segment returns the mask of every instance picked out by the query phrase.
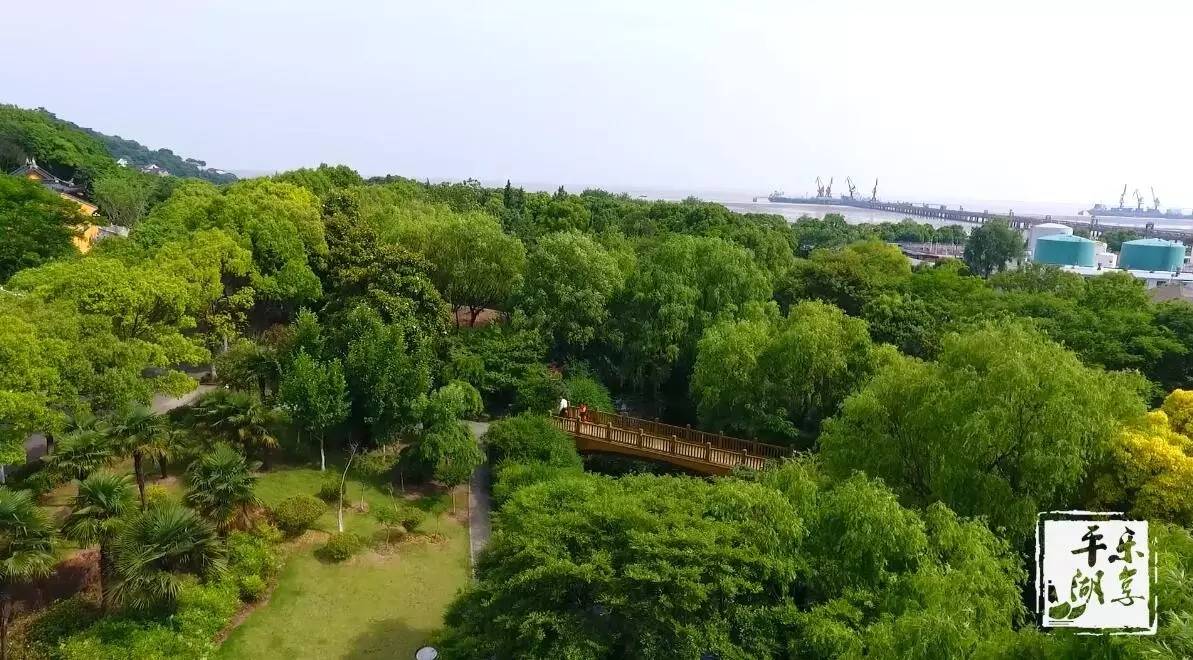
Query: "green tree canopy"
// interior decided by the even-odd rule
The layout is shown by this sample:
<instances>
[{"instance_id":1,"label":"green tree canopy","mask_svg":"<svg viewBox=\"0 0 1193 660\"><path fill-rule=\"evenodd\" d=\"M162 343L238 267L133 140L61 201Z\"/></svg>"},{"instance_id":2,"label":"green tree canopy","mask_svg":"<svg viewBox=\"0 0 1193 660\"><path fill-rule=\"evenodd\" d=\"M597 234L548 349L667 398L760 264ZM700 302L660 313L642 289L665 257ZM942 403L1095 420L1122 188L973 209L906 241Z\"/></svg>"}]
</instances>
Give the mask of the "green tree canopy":
<instances>
[{"instance_id":1,"label":"green tree canopy","mask_svg":"<svg viewBox=\"0 0 1193 660\"><path fill-rule=\"evenodd\" d=\"M505 308L513 292L519 285L525 265L525 249L518 238L505 234L497 220L485 213L473 212L462 214L453 214L430 223L418 230L425 235L408 247L422 254L430 265L430 275L437 288L456 312L466 307L470 314L470 325L474 325L478 315L486 308Z\"/></svg>"},{"instance_id":2,"label":"green tree canopy","mask_svg":"<svg viewBox=\"0 0 1193 660\"><path fill-rule=\"evenodd\" d=\"M0 173L0 284L21 269L34 267L53 259L69 255L75 252L70 240L75 234L75 226L83 221L75 204L56 195L34 182Z\"/></svg>"},{"instance_id":3,"label":"green tree canopy","mask_svg":"<svg viewBox=\"0 0 1193 660\"><path fill-rule=\"evenodd\" d=\"M842 401L871 375L878 361L864 321L846 316L841 310L824 303L812 301L794 305L785 318L745 320L723 323L710 329L700 342L691 387L703 426L749 437L772 438L794 443L802 434L815 434L822 419L834 413Z\"/></svg>"},{"instance_id":4,"label":"green tree canopy","mask_svg":"<svg viewBox=\"0 0 1193 660\"><path fill-rule=\"evenodd\" d=\"M771 283L767 274L755 264L746 250L721 239L673 235L643 254L638 268L629 278L615 305L618 324L613 342L619 353L622 375L634 388L648 391L657 390L669 379L677 365L685 376L694 359L696 344L706 328L725 318L736 318L771 297Z\"/></svg>"},{"instance_id":5,"label":"green tree canopy","mask_svg":"<svg viewBox=\"0 0 1193 660\"><path fill-rule=\"evenodd\" d=\"M1025 240L1018 232L1002 221L990 221L972 231L964 251L964 260L973 272L983 276L988 276L995 272L1002 272L1010 262L1021 259L1025 253Z\"/></svg>"},{"instance_id":6,"label":"green tree canopy","mask_svg":"<svg viewBox=\"0 0 1193 660\"><path fill-rule=\"evenodd\" d=\"M1118 425L1142 412L1139 379L1083 366L1074 355L1033 330L1005 321L946 338L937 363L904 358L893 361L859 392L847 399L839 416L828 422L819 443L831 473L844 477L858 469L885 480L906 502L921 506L939 500L963 515L986 515L993 526L1018 543L1030 535L1037 511L1064 508L1077 503L1082 482Z\"/></svg>"},{"instance_id":7,"label":"green tree canopy","mask_svg":"<svg viewBox=\"0 0 1193 660\"><path fill-rule=\"evenodd\" d=\"M840 249L820 249L813 251L808 259L798 261L778 287L778 298L785 306L801 299L817 299L834 304L852 315L859 315L865 302L884 292L895 291L906 285L911 275L910 265L898 248L881 242L871 240L852 243Z\"/></svg>"},{"instance_id":8,"label":"green tree canopy","mask_svg":"<svg viewBox=\"0 0 1193 660\"><path fill-rule=\"evenodd\" d=\"M518 292L516 308L523 322L542 331L552 346L567 351L581 350L594 341L609 318L609 304L624 282L624 276L613 255L592 238L579 232L571 231L548 234L537 241L529 253L525 280Z\"/></svg>"}]
</instances>

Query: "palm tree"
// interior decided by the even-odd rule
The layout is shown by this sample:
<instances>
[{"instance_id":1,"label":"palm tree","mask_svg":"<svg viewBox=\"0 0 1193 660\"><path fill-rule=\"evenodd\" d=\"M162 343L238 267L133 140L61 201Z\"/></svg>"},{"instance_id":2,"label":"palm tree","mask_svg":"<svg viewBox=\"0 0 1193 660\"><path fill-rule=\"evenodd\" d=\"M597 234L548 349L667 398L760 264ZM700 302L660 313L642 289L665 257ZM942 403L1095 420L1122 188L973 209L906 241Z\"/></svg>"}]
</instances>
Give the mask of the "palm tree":
<instances>
[{"instance_id":1,"label":"palm tree","mask_svg":"<svg viewBox=\"0 0 1193 660\"><path fill-rule=\"evenodd\" d=\"M144 405L134 405L123 410L112 425L112 431L124 453L132 456L135 475L141 503L141 509L145 510L145 487L144 458L157 456L163 451L165 430L162 418Z\"/></svg>"},{"instance_id":2,"label":"palm tree","mask_svg":"<svg viewBox=\"0 0 1193 660\"><path fill-rule=\"evenodd\" d=\"M227 390L216 390L203 397L193 408L192 415L198 427L214 437L241 445L246 455L255 450L261 452L264 469L269 470L272 451L278 447L278 440L274 433L274 429L280 421L281 415L276 409L263 404L251 394Z\"/></svg>"},{"instance_id":3,"label":"palm tree","mask_svg":"<svg viewBox=\"0 0 1193 660\"><path fill-rule=\"evenodd\" d=\"M78 491L72 502L72 510L64 523L63 532L67 537L86 544L98 543L99 547L99 587L101 607L107 608L105 585L112 574L112 541L125 520L124 516L134 508L135 502L130 478L126 475L99 472L88 477L79 484Z\"/></svg>"},{"instance_id":4,"label":"palm tree","mask_svg":"<svg viewBox=\"0 0 1193 660\"><path fill-rule=\"evenodd\" d=\"M47 465L65 478L84 480L93 472L111 463L115 458L115 449L107 432L97 428L72 430L60 437L54 454L44 457Z\"/></svg>"},{"instance_id":5,"label":"palm tree","mask_svg":"<svg viewBox=\"0 0 1193 660\"><path fill-rule=\"evenodd\" d=\"M213 526L192 510L177 504L166 504L143 511L124 526L114 544L115 573L118 580L110 593L113 601L140 610L174 602L186 575L222 575L225 570L225 550Z\"/></svg>"},{"instance_id":6,"label":"palm tree","mask_svg":"<svg viewBox=\"0 0 1193 660\"><path fill-rule=\"evenodd\" d=\"M220 445L212 452L201 457L193 463L188 470L189 489L185 496L186 502L212 521L222 533L233 527L246 527L250 519L251 508L260 504L254 490L256 478L252 472L252 468L241 453L225 445Z\"/></svg>"},{"instance_id":7,"label":"palm tree","mask_svg":"<svg viewBox=\"0 0 1193 660\"><path fill-rule=\"evenodd\" d=\"M7 660L7 638L11 607L12 587L17 583L49 575L55 563L54 548L54 530L44 512L37 505L28 491L15 492L0 486L0 546L0 660Z\"/></svg>"}]
</instances>

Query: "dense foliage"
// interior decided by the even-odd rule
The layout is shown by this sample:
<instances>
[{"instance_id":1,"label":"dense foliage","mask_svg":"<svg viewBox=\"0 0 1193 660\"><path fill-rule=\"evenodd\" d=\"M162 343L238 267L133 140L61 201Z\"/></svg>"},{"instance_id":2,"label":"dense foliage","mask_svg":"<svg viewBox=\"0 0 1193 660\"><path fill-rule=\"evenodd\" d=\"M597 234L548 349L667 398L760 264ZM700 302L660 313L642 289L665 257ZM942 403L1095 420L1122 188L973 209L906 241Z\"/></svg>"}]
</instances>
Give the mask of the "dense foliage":
<instances>
[{"instance_id":1,"label":"dense foliage","mask_svg":"<svg viewBox=\"0 0 1193 660\"><path fill-rule=\"evenodd\" d=\"M0 159L30 156L87 185L107 215L133 227L128 239L108 238L84 257L69 251L66 208L32 184L0 185L0 279L0 462L21 462L28 435L43 432L54 442L47 467L22 483L39 493L73 478L83 482L66 516L69 537L102 548L107 613L38 637L62 657L203 657L240 602L260 598L276 565L254 491L255 466L286 446L302 462L352 456L350 471L383 488L396 478L461 485L487 456L494 468L495 536L477 564L477 581L452 605L441 642L453 658L541 658L1131 657L1145 652L1188 657L1193 600L1184 571L1193 570L1192 510L1193 307L1183 300L1155 305L1140 282L1119 272L1086 279L1039 265L1009 268L1022 253L1022 237L1000 223L966 232L906 222L857 227L836 216L787 222L776 215L738 214L699 200L648 202L598 191L547 193L386 177L367 181L346 166L322 166L221 186L194 180L151 185L114 165L102 142L44 114L1 107ZM1037 510L1092 507L1123 509L1155 520L1163 623L1154 640L1041 635L1029 622L1029 539ZM600 476L586 471L571 439L547 420L561 398L599 410L628 412L798 447L808 455L766 469L706 480L682 476ZM0 505L29 532L29 553L9 557L5 586L38 576L52 563L53 531L30 496L4 493ZM289 534L298 534L326 511L324 504L305 493L274 506L271 518ZM154 394L189 392L202 368L222 386L167 419L148 408ZM913 267L891 242L966 243L965 259ZM174 462L188 477L185 505L146 484L146 473ZM418 526L421 516L398 502L372 513L389 535ZM340 561L361 547L351 532L331 538L322 555ZM483 413L497 417L481 445L463 421ZM324 497L340 507L343 474L329 470ZM131 459L140 502L130 480L104 471Z\"/></svg>"},{"instance_id":2,"label":"dense foliage","mask_svg":"<svg viewBox=\"0 0 1193 660\"><path fill-rule=\"evenodd\" d=\"M75 226L81 222L76 205L61 198L34 182L0 173L0 283L19 270L33 267L52 259L65 256L74 252L70 241L75 233Z\"/></svg>"}]
</instances>

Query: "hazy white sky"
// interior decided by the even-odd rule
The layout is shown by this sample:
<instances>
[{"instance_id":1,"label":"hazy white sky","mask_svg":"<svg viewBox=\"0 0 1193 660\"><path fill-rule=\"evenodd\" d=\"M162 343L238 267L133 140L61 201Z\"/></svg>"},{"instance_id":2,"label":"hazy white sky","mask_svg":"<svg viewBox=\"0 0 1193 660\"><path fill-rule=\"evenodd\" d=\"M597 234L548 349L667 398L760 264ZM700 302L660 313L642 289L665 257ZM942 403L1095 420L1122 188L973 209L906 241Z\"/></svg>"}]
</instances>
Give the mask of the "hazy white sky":
<instances>
[{"instance_id":1,"label":"hazy white sky","mask_svg":"<svg viewBox=\"0 0 1193 660\"><path fill-rule=\"evenodd\" d=\"M183 3L166 0L61 0L7 3L0 15L9 65L0 69L0 101L48 108L66 119L230 169L270 170L341 161L367 174L394 173L418 177L695 189L806 192L815 176L853 177L866 191L879 176L882 196L1114 202L1123 183L1154 187L1165 205L1193 206L1193 53L1193 2L1000 2L983 11L962 9L965 2L765 2L504 0L500 2L347 0L223 0Z\"/></svg>"}]
</instances>

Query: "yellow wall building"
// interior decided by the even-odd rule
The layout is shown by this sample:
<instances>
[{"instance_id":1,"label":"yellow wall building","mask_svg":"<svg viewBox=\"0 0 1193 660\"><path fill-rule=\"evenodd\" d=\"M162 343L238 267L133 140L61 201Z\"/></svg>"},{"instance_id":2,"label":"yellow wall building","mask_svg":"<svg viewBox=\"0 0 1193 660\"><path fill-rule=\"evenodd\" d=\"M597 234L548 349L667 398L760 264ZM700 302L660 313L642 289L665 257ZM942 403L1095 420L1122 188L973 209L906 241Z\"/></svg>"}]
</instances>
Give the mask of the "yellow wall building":
<instances>
[{"instance_id":1,"label":"yellow wall building","mask_svg":"<svg viewBox=\"0 0 1193 660\"><path fill-rule=\"evenodd\" d=\"M97 214L98 206L77 196L83 193L83 188L72 181L64 181L38 165L34 159L28 159L25 165L11 173L15 176L21 176L39 183L53 191L61 197L71 201L78 205L80 213L86 217L91 217ZM72 241L76 248L85 253L89 251L100 233L100 226L92 223L82 223L76 227L78 234Z\"/></svg>"}]
</instances>

